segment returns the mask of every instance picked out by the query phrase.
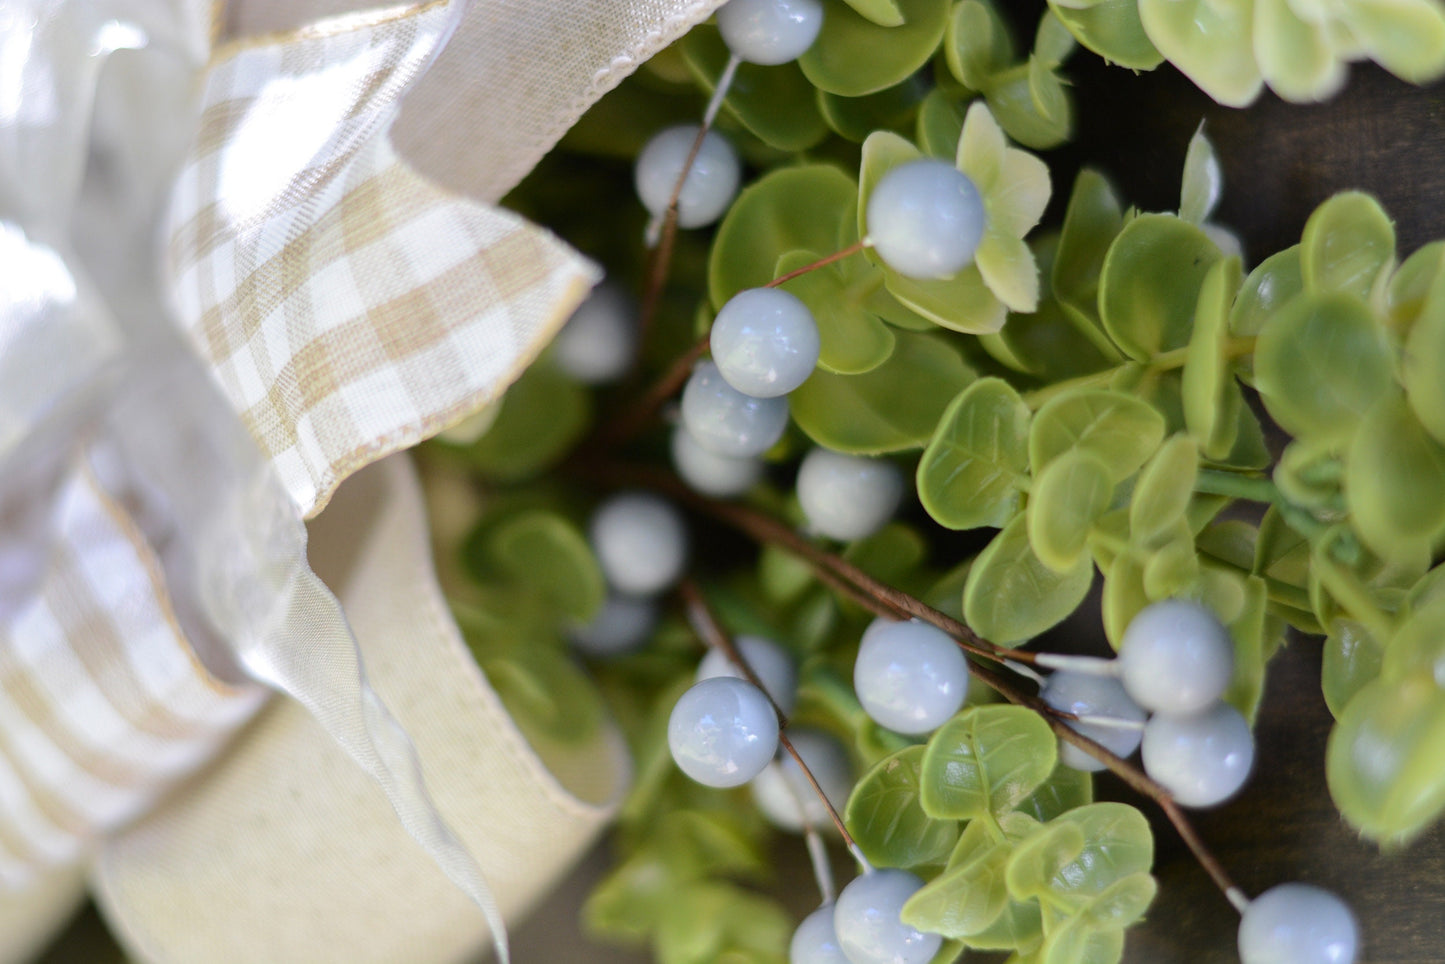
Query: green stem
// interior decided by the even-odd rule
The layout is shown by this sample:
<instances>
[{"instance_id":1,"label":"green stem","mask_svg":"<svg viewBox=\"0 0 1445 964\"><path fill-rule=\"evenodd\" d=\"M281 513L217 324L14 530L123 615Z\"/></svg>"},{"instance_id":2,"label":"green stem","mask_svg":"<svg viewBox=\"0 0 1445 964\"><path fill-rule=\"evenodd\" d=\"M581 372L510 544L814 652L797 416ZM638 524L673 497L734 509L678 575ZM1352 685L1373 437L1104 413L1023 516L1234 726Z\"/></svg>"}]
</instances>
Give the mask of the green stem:
<instances>
[{"instance_id":1,"label":"green stem","mask_svg":"<svg viewBox=\"0 0 1445 964\"><path fill-rule=\"evenodd\" d=\"M1197 493L1220 495L1268 504L1280 504L1285 499L1271 478L1266 477L1248 476L1222 470L1200 469L1196 478L1194 489Z\"/></svg>"}]
</instances>

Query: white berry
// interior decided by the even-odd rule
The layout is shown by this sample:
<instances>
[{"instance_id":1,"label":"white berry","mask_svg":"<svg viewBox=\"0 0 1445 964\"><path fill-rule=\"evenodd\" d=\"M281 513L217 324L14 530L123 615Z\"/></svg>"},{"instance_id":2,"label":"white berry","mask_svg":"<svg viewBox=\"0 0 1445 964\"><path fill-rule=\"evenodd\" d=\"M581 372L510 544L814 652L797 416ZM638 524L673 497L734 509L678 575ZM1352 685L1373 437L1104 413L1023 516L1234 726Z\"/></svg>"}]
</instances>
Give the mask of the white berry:
<instances>
[{"instance_id":1,"label":"white berry","mask_svg":"<svg viewBox=\"0 0 1445 964\"><path fill-rule=\"evenodd\" d=\"M1331 892L1308 884L1286 883L1273 888L1251 901L1243 914L1238 933L1238 947L1242 964L1354 964L1358 951L1358 925L1349 906Z\"/></svg>"},{"instance_id":2,"label":"white berry","mask_svg":"<svg viewBox=\"0 0 1445 964\"><path fill-rule=\"evenodd\" d=\"M920 734L932 731L952 717L962 705L968 690L969 671L966 659L954 640L937 628L917 621L887 623L870 629L861 643L855 665L854 684L860 703L871 718L888 729L905 734Z\"/></svg>"},{"instance_id":3,"label":"white berry","mask_svg":"<svg viewBox=\"0 0 1445 964\"><path fill-rule=\"evenodd\" d=\"M1198 602L1173 598L1148 605L1135 616L1123 634L1118 658L1121 680L1133 699L1148 710L1180 715L1202 710L1220 698L1232 679L1234 656L1230 634L1209 609Z\"/></svg>"},{"instance_id":4,"label":"white berry","mask_svg":"<svg viewBox=\"0 0 1445 964\"><path fill-rule=\"evenodd\" d=\"M797 673L792 657L774 641L754 635L741 635L735 638L735 645L766 691L786 714L791 713L796 701ZM709 649L699 664L696 677L698 681L714 677L727 676L743 679L743 674L721 649Z\"/></svg>"},{"instance_id":5,"label":"white berry","mask_svg":"<svg viewBox=\"0 0 1445 964\"><path fill-rule=\"evenodd\" d=\"M982 198L972 181L949 163L935 159L923 159L896 166L881 178L870 196L866 211L867 236L883 261L901 274L918 279L937 279L949 277L971 263L986 226L986 214Z\"/></svg>"},{"instance_id":6,"label":"white berry","mask_svg":"<svg viewBox=\"0 0 1445 964\"><path fill-rule=\"evenodd\" d=\"M657 619L656 604L650 599L609 593L603 606L590 623L572 628L567 634L574 647L590 656L602 658L628 653L640 647L651 634Z\"/></svg>"},{"instance_id":7,"label":"white berry","mask_svg":"<svg viewBox=\"0 0 1445 964\"><path fill-rule=\"evenodd\" d=\"M757 288L743 291L732 297L720 310L713 323L710 336L710 353L724 379L738 391L756 397L772 397L787 394L801 385L815 369L820 349L819 333L811 311L800 299L778 288Z\"/></svg>"},{"instance_id":8,"label":"white berry","mask_svg":"<svg viewBox=\"0 0 1445 964\"><path fill-rule=\"evenodd\" d=\"M1155 713L1146 725L1142 742L1142 760L1147 774L1168 789L1180 804L1191 807L1209 807L1219 804L1235 794L1243 785L1251 771L1254 758L1253 736L1243 716L1229 704L1220 702L1198 713L1183 716Z\"/></svg>"},{"instance_id":9,"label":"white berry","mask_svg":"<svg viewBox=\"0 0 1445 964\"><path fill-rule=\"evenodd\" d=\"M794 60L809 49L819 34L823 20L823 8L819 0L731 0L716 13L717 25L730 52L745 62L763 65L778 65Z\"/></svg>"},{"instance_id":10,"label":"white berry","mask_svg":"<svg viewBox=\"0 0 1445 964\"><path fill-rule=\"evenodd\" d=\"M637 332L634 304L621 290L611 285L602 285L597 288L576 310L553 342L553 360L567 375L586 384L603 384L617 379L626 373L633 359L636 346Z\"/></svg>"},{"instance_id":11,"label":"white berry","mask_svg":"<svg viewBox=\"0 0 1445 964\"><path fill-rule=\"evenodd\" d=\"M652 595L667 589L681 576L687 558L687 533L682 517L672 505L651 494L627 493L611 497L600 506L592 518L589 531L590 541L608 584L617 592L638 596Z\"/></svg>"},{"instance_id":12,"label":"white berry","mask_svg":"<svg viewBox=\"0 0 1445 964\"><path fill-rule=\"evenodd\" d=\"M891 518L903 497L904 485L902 474L894 464L887 461L843 454L816 447L803 459L796 481L796 490L803 511L812 529L825 536L846 541L863 538L876 532Z\"/></svg>"},{"instance_id":13,"label":"white berry","mask_svg":"<svg viewBox=\"0 0 1445 964\"><path fill-rule=\"evenodd\" d=\"M739 786L754 778L772 759L778 747L778 722L776 714L764 693L751 683L731 677L715 677L698 683L684 693L674 708L669 720L668 739L673 758L683 772L697 782L710 787L723 788Z\"/></svg>"},{"instance_id":14,"label":"white berry","mask_svg":"<svg viewBox=\"0 0 1445 964\"><path fill-rule=\"evenodd\" d=\"M1135 702L1117 679L1107 676L1065 671L1058 671L1050 675L1040 693L1042 699L1056 709L1082 716L1097 716L1143 724L1147 716L1147 712ZM1119 757L1128 758L1138 749L1142 738L1142 729L1069 723L1075 731L1099 743ZM1059 760L1065 765L1077 770L1094 772L1103 770L1105 765L1071 744L1061 741L1059 747Z\"/></svg>"},{"instance_id":15,"label":"white berry","mask_svg":"<svg viewBox=\"0 0 1445 964\"><path fill-rule=\"evenodd\" d=\"M792 756L784 750L775 761L769 764L751 783L752 796L764 816L781 829L798 832L807 824L820 828L831 825L829 812ZM853 786L852 772L847 753L838 741L826 733L801 727L789 726L788 738L834 807L841 810Z\"/></svg>"},{"instance_id":16,"label":"white berry","mask_svg":"<svg viewBox=\"0 0 1445 964\"><path fill-rule=\"evenodd\" d=\"M680 228L702 227L716 221L727 209L737 191L740 178L740 166L736 155L728 141L715 131L708 131L684 183L678 200L677 223ZM699 131L698 125L683 125L665 129L650 140L638 156L635 169L635 186L642 203L654 217L663 217Z\"/></svg>"},{"instance_id":17,"label":"white berry","mask_svg":"<svg viewBox=\"0 0 1445 964\"><path fill-rule=\"evenodd\" d=\"M771 448L781 437L788 420L788 406L785 398L757 398L737 391L724 380L714 363L704 360L698 364L683 391L681 407L683 423L697 443L714 454L736 458L756 457Z\"/></svg>"},{"instance_id":18,"label":"white berry","mask_svg":"<svg viewBox=\"0 0 1445 964\"><path fill-rule=\"evenodd\" d=\"M939 950L942 940L940 935L922 932L900 921L903 904L922 887L922 881L911 873L895 869L878 869L856 878L844 888L837 901L834 916L835 932L840 946L851 964L927 964Z\"/></svg>"},{"instance_id":19,"label":"white berry","mask_svg":"<svg viewBox=\"0 0 1445 964\"><path fill-rule=\"evenodd\" d=\"M730 498L742 495L752 488L762 475L763 467L761 461L754 457L739 458L717 455L698 443L682 423L674 429L671 441L671 452L674 468L683 481L696 491L717 498Z\"/></svg>"},{"instance_id":20,"label":"white berry","mask_svg":"<svg viewBox=\"0 0 1445 964\"><path fill-rule=\"evenodd\" d=\"M799 926L795 932L790 945L789 964L849 964L838 943L834 928L834 903L828 903L811 913Z\"/></svg>"}]
</instances>

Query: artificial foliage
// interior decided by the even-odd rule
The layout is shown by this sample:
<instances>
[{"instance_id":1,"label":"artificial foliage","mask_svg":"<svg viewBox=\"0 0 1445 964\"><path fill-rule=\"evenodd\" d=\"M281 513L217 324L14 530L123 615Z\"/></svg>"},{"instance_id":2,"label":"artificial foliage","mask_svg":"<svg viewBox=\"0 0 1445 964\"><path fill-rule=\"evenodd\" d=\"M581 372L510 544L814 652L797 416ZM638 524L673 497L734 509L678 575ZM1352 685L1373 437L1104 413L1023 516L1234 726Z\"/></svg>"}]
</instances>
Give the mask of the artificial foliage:
<instances>
[{"instance_id":1,"label":"artificial foliage","mask_svg":"<svg viewBox=\"0 0 1445 964\"><path fill-rule=\"evenodd\" d=\"M1037 154L1075 133L1067 64L1077 43L1124 67L1147 71L1168 58L1222 104L1245 104L1266 84L1289 99L1322 98L1343 83L1343 63L1366 57L1413 81L1445 72L1445 16L1437 3L1052 1L1033 36L1016 36L988 0L828 0L822 36L796 64L741 67L717 121L748 164L746 184L716 228L678 234L633 375L616 387L584 389L543 359L507 394L477 440L434 443L431 457L464 468L487 496L467 546L454 606L490 679L542 753L561 754L611 714L627 735L636 775L615 834L616 865L585 905L586 926L600 939L649 944L662 964L782 962L795 923L766 891L774 834L744 790L713 791L687 781L667 755L667 719L704 649L679 607L664 607L646 646L628 655L578 662L566 637L603 607L607 590L584 533L591 506L618 481L680 491L667 469L665 418L618 436L645 389L696 344L726 300L858 244L871 190L890 168L926 155L955 163L983 194L989 226L973 265L942 281L908 279L865 249L785 283L814 313L822 343L816 372L790 396L791 425L741 505L792 530L803 522L790 479L808 446L890 459L911 478L914 508L867 539L816 546L883 584L934 607L999 647L1023 647L1069 618L1098 586L1103 633L1114 647L1142 607L1171 597L1202 601L1228 627L1236 657L1226 701L1253 720L1272 657L1290 632L1324 651L1322 695L1337 720L1323 765L1340 815L1363 835L1388 847L1408 843L1445 813L1445 567L1438 566L1445 528L1445 241L1401 253L1388 212L1366 194L1342 193L1319 205L1293 247L1244 259L1234 235L1210 219L1224 189L1213 147L1201 129L1183 157L1177 210L1142 211L1094 168L1058 184ZM1012 964L1103 964L1121 959L1127 927L1149 912L1154 841L1140 808L1094 800L1092 777L1058 764L1055 733L1035 707L1011 705L976 678L966 708L930 737L905 737L878 727L861 708L849 682L859 637L873 614L787 542L741 535L699 497L694 511L693 575L725 630L777 639L801 667L796 722L836 736L850 748L857 784L836 806L866 859L923 877L903 920L946 939L938 964L974 948L1009 952ZM642 293L651 283L640 208L628 193L629 162L656 128L696 117L728 58L717 28L704 24L599 103L510 201L599 259L620 283Z\"/></svg>"}]
</instances>

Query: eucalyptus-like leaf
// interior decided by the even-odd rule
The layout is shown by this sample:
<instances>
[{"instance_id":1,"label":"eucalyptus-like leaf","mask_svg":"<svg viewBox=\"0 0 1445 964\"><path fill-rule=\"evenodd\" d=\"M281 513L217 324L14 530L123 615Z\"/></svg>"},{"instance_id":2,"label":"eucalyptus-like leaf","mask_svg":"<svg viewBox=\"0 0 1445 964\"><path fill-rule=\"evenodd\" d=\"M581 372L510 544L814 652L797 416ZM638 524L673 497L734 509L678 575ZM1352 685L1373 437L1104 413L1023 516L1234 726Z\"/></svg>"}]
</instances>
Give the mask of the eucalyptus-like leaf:
<instances>
[{"instance_id":1,"label":"eucalyptus-like leaf","mask_svg":"<svg viewBox=\"0 0 1445 964\"><path fill-rule=\"evenodd\" d=\"M849 283L842 270L833 265L803 274L785 284L784 289L804 302L810 310L817 325L820 343L818 363L824 370L841 374L855 374L872 370L882 364L892 354L895 344L894 332L866 307L867 290ZM817 252L804 250L787 253L780 258L775 269L778 277L819 261L824 256Z\"/></svg>"},{"instance_id":2,"label":"eucalyptus-like leaf","mask_svg":"<svg viewBox=\"0 0 1445 964\"><path fill-rule=\"evenodd\" d=\"M1367 547L1382 558L1394 561L1402 551L1407 559L1417 554L1422 543L1426 554L1445 531L1445 449L1425 431L1401 393L1393 390L1386 393L1367 411L1349 445L1344 481L1354 527Z\"/></svg>"},{"instance_id":3,"label":"eucalyptus-like leaf","mask_svg":"<svg viewBox=\"0 0 1445 964\"><path fill-rule=\"evenodd\" d=\"M797 250L834 251L842 220L850 210L858 188L852 179L832 165L816 164L776 169L741 191L719 227L713 243L708 266L708 293L714 308L719 309L738 291L765 285L774 278L775 267L782 256Z\"/></svg>"},{"instance_id":4,"label":"eucalyptus-like leaf","mask_svg":"<svg viewBox=\"0 0 1445 964\"><path fill-rule=\"evenodd\" d=\"M1182 219L1194 224L1203 225L1217 206L1223 190L1223 178L1221 166L1212 144L1205 134L1202 123L1191 138L1186 153L1181 184L1181 196L1179 214Z\"/></svg>"},{"instance_id":5,"label":"eucalyptus-like leaf","mask_svg":"<svg viewBox=\"0 0 1445 964\"><path fill-rule=\"evenodd\" d=\"M828 128L816 102L815 89L794 62L773 66L743 63L738 66L724 101L724 111L770 147L783 151L801 151L815 146L827 136ZM702 24L688 32L680 45L692 76L711 93L731 56L715 25Z\"/></svg>"},{"instance_id":6,"label":"eucalyptus-like leaf","mask_svg":"<svg viewBox=\"0 0 1445 964\"><path fill-rule=\"evenodd\" d=\"M897 332L894 351L885 362L862 374L846 375L817 371L788 397L794 422L816 443L835 450L855 454L878 454L924 447L929 441L946 405L976 377L955 348L937 336Z\"/></svg>"},{"instance_id":7,"label":"eucalyptus-like leaf","mask_svg":"<svg viewBox=\"0 0 1445 964\"><path fill-rule=\"evenodd\" d=\"M912 127L919 105L930 87L918 77L910 77L896 85L861 97L846 97L819 90L816 95L818 108L827 124L832 130L848 140L861 143L872 133L879 130L904 130Z\"/></svg>"},{"instance_id":8,"label":"eucalyptus-like leaf","mask_svg":"<svg viewBox=\"0 0 1445 964\"><path fill-rule=\"evenodd\" d=\"M1263 78L1255 58L1252 38L1255 0L1138 0L1139 18L1149 39L1160 53L1220 104L1233 107L1246 107L1255 100L1263 87Z\"/></svg>"},{"instance_id":9,"label":"eucalyptus-like leaf","mask_svg":"<svg viewBox=\"0 0 1445 964\"><path fill-rule=\"evenodd\" d=\"M1307 20L1298 15L1287 0L1255 0L1253 48L1263 78L1274 91L1286 100L1300 102L1324 100L1338 92L1346 81L1347 67L1337 51L1329 22Z\"/></svg>"},{"instance_id":10,"label":"eucalyptus-like leaf","mask_svg":"<svg viewBox=\"0 0 1445 964\"><path fill-rule=\"evenodd\" d=\"M1162 445L1141 473L1135 485L1129 508L1129 523L1132 540L1144 545L1152 544L1164 533L1184 517L1190 503L1198 473L1198 450L1194 441L1187 436L1177 435Z\"/></svg>"},{"instance_id":11,"label":"eucalyptus-like leaf","mask_svg":"<svg viewBox=\"0 0 1445 964\"><path fill-rule=\"evenodd\" d=\"M1366 685L1378 677L1382 668L1384 656L1383 646L1361 623L1345 618L1334 621L1323 647L1321 686L1327 706L1338 719L1355 695Z\"/></svg>"},{"instance_id":12,"label":"eucalyptus-like leaf","mask_svg":"<svg viewBox=\"0 0 1445 964\"><path fill-rule=\"evenodd\" d=\"M1140 18L1138 0L1049 0L1050 9L1082 45L1111 63L1139 71L1153 70L1164 59L1148 36Z\"/></svg>"},{"instance_id":13,"label":"eucalyptus-like leaf","mask_svg":"<svg viewBox=\"0 0 1445 964\"><path fill-rule=\"evenodd\" d=\"M1200 288L1212 265L1221 257L1219 250L1201 229L1173 215L1147 214L1134 219L1115 237L1104 262L1099 284L1099 312L1106 331L1128 357L1145 362L1161 352L1185 346L1189 340Z\"/></svg>"},{"instance_id":14,"label":"eucalyptus-like leaf","mask_svg":"<svg viewBox=\"0 0 1445 964\"><path fill-rule=\"evenodd\" d=\"M550 365L534 364L512 386L500 402L500 409L490 429L472 445L468 454L472 466L483 476L504 481L516 481L534 476L549 468L562 458L583 435L591 418L591 392Z\"/></svg>"},{"instance_id":15,"label":"eucalyptus-like leaf","mask_svg":"<svg viewBox=\"0 0 1445 964\"><path fill-rule=\"evenodd\" d=\"M1331 734L1326 749L1326 775L1330 793L1344 818L1369 839L1399 845L1417 836L1445 810L1445 769L1439 765L1439 748L1445 740L1445 692L1428 671L1417 671L1396 677L1382 676L1362 687L1347 704Z\"/></svg>"},{"instance_id":16,"label":"eucalyptus-like leaf","mask_svg":"<svg viewBox=\"0 0 1445 964\"><path fill-rule=\"evenodd\" d=\"M1331 442L1348 440L1363 416L1394 383L1394 358L1387 340L1367 306L1355 296L1339 293L1305 295L1291 301L1260 334L1255 353L1255 382L1268 411L1290 434Z\"/></svg>"},{"instance_id":17,"label":"eucalyptus-like leaf","mask_svg":"<svg viewBox=\"0 0 1445 964\"><path fill-rule=\"evenodd\" d=\"M888 756L860 779L849 798L844 818L850 832L870 861L885 866L904 868L943 861L958 839L958 825L954 820L932 818L921 806L922 772L925 746L913 746Z\"/></svg>"},{"instance_id":18,"label":"eucalyptus-like leaf","mask_svg":"<svg viewBox=\"0 0 1445 964\"><path fill-rule=\"evenodd\" d=\"M1437 274L1426 295L1420 299L1414 324L1410 331L1403 358L1403 381L1412 410L1434 439L1445 444L1445 274Z\"/></svg>"},{"instance_id":19,"label":"eucalyptus-like leaf","mask_svg":"<svg viewBox=\"0 0 1445 964\"><path fill-rule=\"evenodd\" d=\"M896 0L896 6L902 16L902 23L896 26L882 26L862 15L841 0L826 0L823 25L816 41L797 61L804 74L819 89L844 96L854 97L872 93L898 84L925 64L943 40L949 6L936 0Z\"/></svg>"},{"instance_id":20,"label":"eucalyptus-like leaf","mask_svg":"<svg viewBox=\"0 0 1445 964\"><path fill-rule=\"evenodd\" d=\"M994 704L965 709L932 735L921 758L921 803L924 811L937 820L995 819L1010 811L1048 778L1057 761L1055 738L1047 723L1034 711L1018 706Z\"/></svg>"},{"instance_id":21,"label":"eucalyptus-like leaf","mask_svg":"<svg viewBox=\"0 0 1445 964\"><path fill-rule=\"evenodd\" d=\"M1017 57L1007 25L989 0L963 0L953 7L946 29L943 47L950 72L964 86L976 91L984 91L993 83L995 76L1013 66Z\"/></svg>"},{"instance_id":22,"label":"eucalyptus-like leaf","mask_svg":"<svg viewBox=\"0 0 1445 964\"><path fill-rule=\"evenodd\" d=\"M1093 566L1088 556L1082 556L1069 571L1060 574L1041 561L1031 548L1025 516L1016 516L979 555L970 571L963 598L965 621L982 636L1002 645L1012 645L1031 639L1062 621L1083 601L1092 582Z\"/></svg>"},{"instance_id":23,"label":"eucalyptus-like leaf","mask_svg":"<svg viewBox=\"0 0 1445 964\"><path fill-rule=\"evenodd\" d=\"M1037 558L1056 573L1069 573L1078 567L1091 527L1109 506L1115 489L1110 467L1088 449L1074 448L1051 460L1035 478L1031 488L1026 518L1030 546Z\"/></svg>"},{"instance_id":24,"label":"eucalyptus-like leaf","mask_svg":"<svg viewBox=\"0 0 1445 964\"><path fill-rule=\"evenodd\" d=\"M1051 399L1034 415L1029 434L1030 463L1035 473L1042 471L1051 460L1072 449L1083 449L1100 458L1108 468L1115 482L1123 481L1140 468L1163 441L1166 421L1155 408L1133 396L1116 391L1084 388L1066 392Z\"/></svg>"},{"instance_id":25,"label":"eucalyptus-like leaf","mask_svg":"<svg viewBox=\"0 0 1445 964\"><path fill-rule=\"evenodd\" d=\"M844 0L855 12L876 24L885 27L893 27L900 26L904 21L904 15L896 0Z\"/></svg>"},{"instance_id":26,"label":"eucalyptus-like leaf","mask_svg":"<svg viewBox=\"0 0 1445 964\"><path fill-rule=\"evenodd\" d=\"M962 130L964 115L954 100L938 89L929 92L920 104L917 115L915 137L918 145L926 155L945 160L953 160Z\"/></svg>"},{"instance_id":27,"label":"eucalyptus-like leaf","mask_svg":"<svg viewBox=\"0 0 1445 964\"><path fill-rule=\"evenodd\" d=\"M1236 413L1230 410L1232 381L1227 358L1228 315L1240 285L1241 269L1239 259L1232 257L1215 262L1201 286L1181 384L1185 423L1208 457L1218 460L1227 458L1236 440L1239 425Z\"/></svg>"},{"instance_id":28,"label":"eucalyptus-like leaf","mask_svg":"<svg viewBox=\"0 0 1445 964\"><path fill-rule=\"evenodd\" d=\"M1371 196L1358 192L1343 192L1332 197L1318 207L1307 221L1300 241L1300 266L1305 288L1312 293L1345 292L1364 300L1369 298L1381 273L1394 267L1395 237L1393 224L1378 202Z\"/></svg>"},{"instance_id":29,"label":"eucalyptus-like leaf","mask_svg":"<svg viewBox=\"0 0 1445 964\"><path fill-rule=\"evenodd\" d=\"M1013 388L999 378L986 378L973 383L953 400L943 414L919 462L916 476L918 496L926 511L943 526L956 529L1004 525L1017 510L1028 473L1028 407Z\"/></svg>"}]
</instances>

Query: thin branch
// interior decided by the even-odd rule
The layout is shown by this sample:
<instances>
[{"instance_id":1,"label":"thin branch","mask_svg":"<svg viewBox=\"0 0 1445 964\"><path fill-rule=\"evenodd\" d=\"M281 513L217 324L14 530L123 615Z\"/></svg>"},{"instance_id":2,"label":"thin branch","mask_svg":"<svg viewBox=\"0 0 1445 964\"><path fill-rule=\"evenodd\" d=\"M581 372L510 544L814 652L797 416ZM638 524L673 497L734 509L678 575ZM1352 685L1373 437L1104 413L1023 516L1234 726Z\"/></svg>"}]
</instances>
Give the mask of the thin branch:
<instances>
[{"instance_id":1,"label":"thin branch","mask_svg":"<svg viewBox=\"0 0 1445 964\"><path fill-rule=\"evenodd\" d=\"M630 441L645 429L665 402L679 391L690 375L695 364L706 352L709 346L709 338L705 336L676 359L660 377L638 397L637 401L610 422L609 426L598 433L588 447L600 452L608 452Z\"/></svg>"},{"instance_id":2,"label":"thin branch","mask_svg":"<svg viewBox=\"0 0 1445 964\"><path fill-rule=\"evenodd\" d=\"M782 285L789 281L843 259L861 251L867 246L867 239L861 239L848 247L778 277L767 283L764 287L774 288Z\"/></svg>"}]
</instances>

